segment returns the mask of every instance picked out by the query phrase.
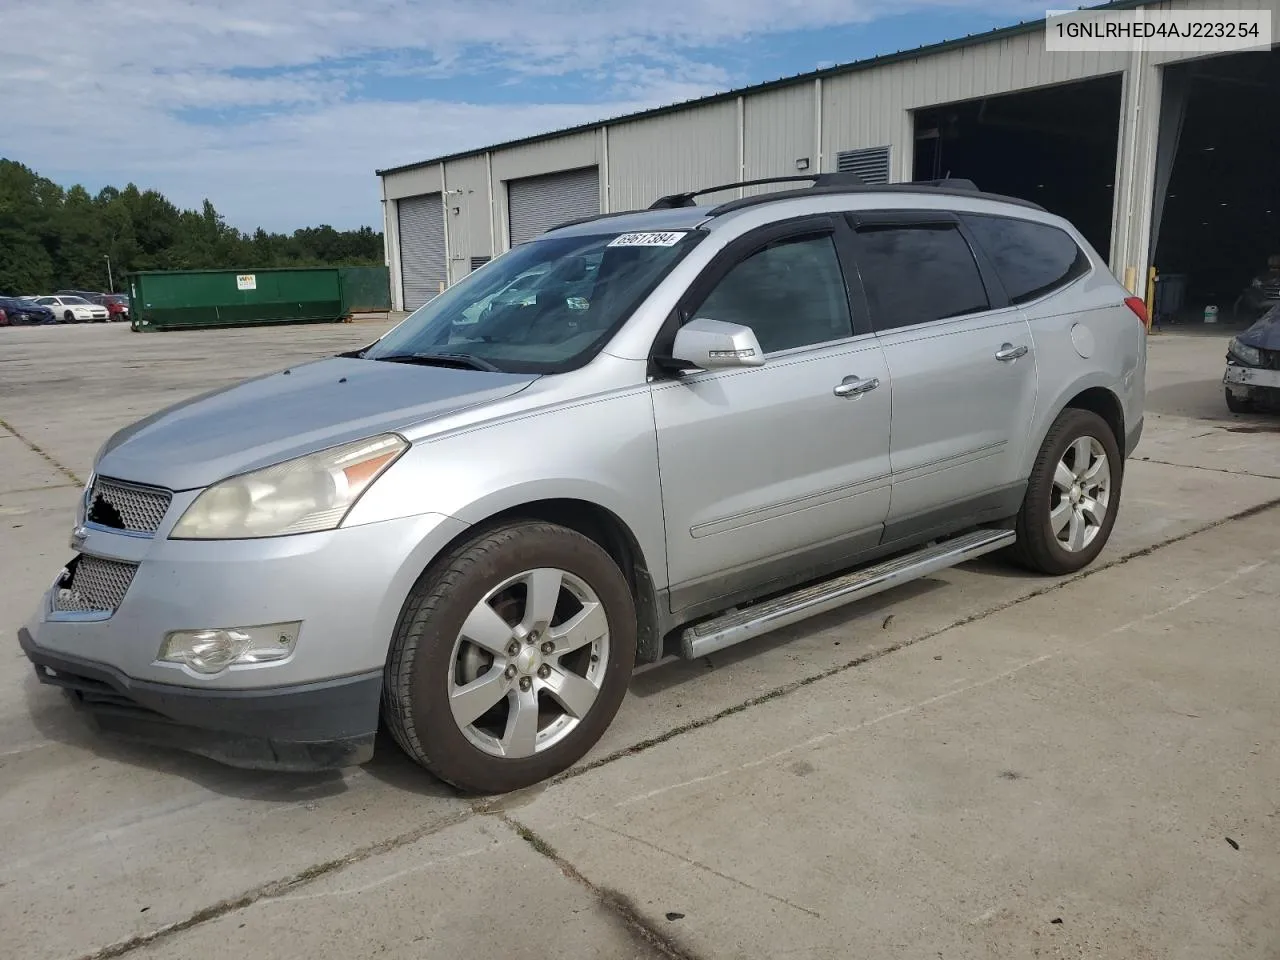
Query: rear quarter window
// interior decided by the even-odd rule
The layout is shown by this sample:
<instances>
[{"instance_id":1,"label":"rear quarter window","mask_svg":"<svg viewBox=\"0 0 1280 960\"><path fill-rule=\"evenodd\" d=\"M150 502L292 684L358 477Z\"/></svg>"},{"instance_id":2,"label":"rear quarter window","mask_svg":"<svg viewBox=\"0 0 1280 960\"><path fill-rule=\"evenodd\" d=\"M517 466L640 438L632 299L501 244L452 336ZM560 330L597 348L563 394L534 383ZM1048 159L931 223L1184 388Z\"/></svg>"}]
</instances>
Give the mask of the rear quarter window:
<instances>
[{"instance_id":1,"label":"rear quarter window","mask_svg":"<svg viewBox=\"0 0 1280 960\"><path fill-rule=\"evenodd\" d=\"M991 263L1006 290L1012 304L1020 304L1034 300L1066 285L1089 271L1091 261L1070 235L1055 226L1006 217L983 215L967 215L964 219L972 235Z\"/></svg>"}]
</instances>

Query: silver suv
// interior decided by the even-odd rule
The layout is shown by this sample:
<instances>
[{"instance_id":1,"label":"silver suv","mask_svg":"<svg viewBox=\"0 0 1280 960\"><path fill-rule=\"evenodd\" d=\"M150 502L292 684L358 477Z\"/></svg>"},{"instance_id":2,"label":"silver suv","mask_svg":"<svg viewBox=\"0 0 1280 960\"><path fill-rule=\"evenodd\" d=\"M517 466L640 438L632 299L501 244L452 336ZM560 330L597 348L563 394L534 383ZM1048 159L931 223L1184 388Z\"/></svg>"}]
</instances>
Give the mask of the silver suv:
<instances>
[{"instance_id":1,"label":"silver suv","mask_svg":"<svg viewBox=\"0 0 1280 960\"><path fill-rule=\"evenodd\" d=\"M595 744L618 710L634 666L670 655L697 657L996 549L1040 573L1066 574L1090 564L1108 540L1119 505L1123 469L1143 426L1146 316L1075 228L1038 207L954 182L867 187L829 175L812 185L699 206L693 193L664 198L647 211L602 216L556 228L483 266L365 349L281 371L184 402L116 433L100 451L73 530L74 555L19 636L42 681L62 686L107 729L253 767L312 769L369 759L380 717L403 749L426 768L467 791L501 793L561 772ZM494 296L530 273L539 278L521 297Z\"/></svg>"}]
</instances>

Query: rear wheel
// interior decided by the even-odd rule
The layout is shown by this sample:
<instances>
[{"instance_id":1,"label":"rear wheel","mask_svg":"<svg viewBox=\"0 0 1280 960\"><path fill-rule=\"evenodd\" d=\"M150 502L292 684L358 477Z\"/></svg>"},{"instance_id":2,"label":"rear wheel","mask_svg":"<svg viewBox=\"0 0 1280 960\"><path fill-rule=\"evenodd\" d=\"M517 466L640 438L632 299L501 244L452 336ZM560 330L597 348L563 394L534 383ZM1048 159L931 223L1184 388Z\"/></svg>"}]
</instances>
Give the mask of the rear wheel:
<instances>
[{"instance_id":1,"label":"rear wheel","mask_svg":"<svg viewBox=\"0 0 1280 960\"><path fill-rule=\"evenodd\" d=\"M636 654L636 614L627 582L609 555L593 541L564 527L542 522L521 522L493 530L453 551L421 579L406 602L392 645L384 681L383 718L398 744L416 761L446 781L473 793L501 793L531 785L565 770L595 744L614 717L624 697Z\"/></svg>"},{"instance_id":2,"label":"rear wheel","mask_svg":"<svg viewBox=\"0 0 1280 960\"><path fill-rule=\"evenodd\" d=\"M1113 528L1119 505L1124 463L1115 437L1106 421L1090 411L1069 408L1060 415L1047 434L1032 471L1023 505L1016 521L1017 540L1013 554L1023 565L1042 573L1058 575L1074 573L1091 563L1105 546Z\"/></svg>"}]
</instances>

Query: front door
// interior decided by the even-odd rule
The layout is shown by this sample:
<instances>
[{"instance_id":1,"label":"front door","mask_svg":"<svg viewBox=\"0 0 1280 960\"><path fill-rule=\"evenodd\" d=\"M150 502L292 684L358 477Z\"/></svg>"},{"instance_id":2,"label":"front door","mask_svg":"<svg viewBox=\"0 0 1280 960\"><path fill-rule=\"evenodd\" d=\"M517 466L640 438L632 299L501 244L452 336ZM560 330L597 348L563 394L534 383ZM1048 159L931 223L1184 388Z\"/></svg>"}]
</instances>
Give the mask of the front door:
<instances>
[{"instance_id":1,"label":"front door","mask_svg":"<svg viewBox=\"0 0 1280 960\"><path fill-rule=\"evenodd\" d=\"M694 372L652 385L673 611L713 608L717 601L839 567L841 559L878 544L889 505L889 433L891 384L883 353L873 333L855 331L836 233L848 227L825 218L772 227L729 246L693 287L681 315L744 324L754 330L767 359L761 367ZM865 389L851 392L854 381Z\"/></svg>"},{"instance_id":2,"label":"front door","mask_svg":"<svg viewBox=\"0 0 1280 960\"><path fill-rule=\"evenodd\" d=\"M1036 358L1029 325L1019 309L1004 302L1004 292L986 280L963 229L955 219L931 212L929 221L910 222L897 215L886 222L864 217L857 221L856 257L870 316L884 350L892 384L891 460L894 486L885 540L919 535L966 518L1012 515L1020 504L1023 449L1037 398Z\"/></svg>"}]
</instances>

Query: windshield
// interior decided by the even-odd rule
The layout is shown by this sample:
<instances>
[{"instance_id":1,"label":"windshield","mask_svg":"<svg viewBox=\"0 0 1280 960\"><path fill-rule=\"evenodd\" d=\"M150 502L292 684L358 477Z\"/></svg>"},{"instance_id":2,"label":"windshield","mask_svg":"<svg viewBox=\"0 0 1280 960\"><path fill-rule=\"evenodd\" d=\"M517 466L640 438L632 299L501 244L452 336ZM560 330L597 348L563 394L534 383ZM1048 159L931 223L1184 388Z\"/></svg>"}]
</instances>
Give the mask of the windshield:
<instances>
[{"instance_id":1,"label":"windshield","mask_svg":"<svg viewBox=\"0 0 1280 960\"><path fill-rule=\"evenodd\" d=\"M85 299L75 296L65 296L60 299L64 305L89 305Z\"/></svg>"},{"instance_id":2,"label":"windshield","mask_svg":"<svg viewBox=\"0 0 1280 960\"><path fill-rule=\"evenodd\" d=\"M545 238L513 248L423 306L361 356L373 360L419 360L425 358L465 358L472 367L510 372L552 373L574 368L592 357L639 303L704 234L676 231Z\"/></svg>"}]
</instances>

